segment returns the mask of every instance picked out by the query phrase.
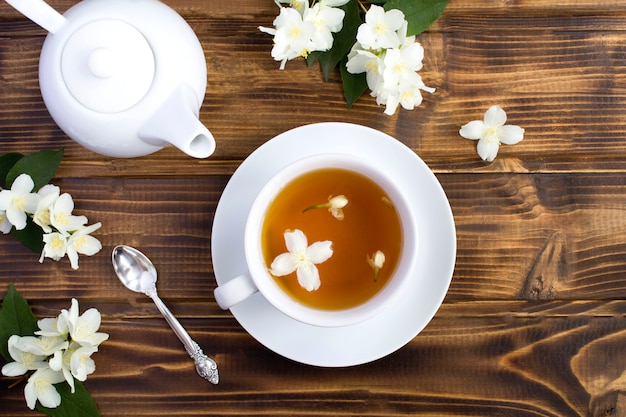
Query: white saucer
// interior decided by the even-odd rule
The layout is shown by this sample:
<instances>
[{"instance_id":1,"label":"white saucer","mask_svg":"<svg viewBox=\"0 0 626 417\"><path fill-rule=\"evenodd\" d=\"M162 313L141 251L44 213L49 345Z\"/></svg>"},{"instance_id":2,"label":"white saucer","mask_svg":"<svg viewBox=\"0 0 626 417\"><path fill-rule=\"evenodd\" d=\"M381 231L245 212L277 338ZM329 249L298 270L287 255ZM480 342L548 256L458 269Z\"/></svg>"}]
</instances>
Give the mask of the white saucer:
<instances>
[{"instance_id":1,"label":"white saucer","mask_svg":"<svg viewBox=\"0 0 626 417\"><path fill-rule=\"evenodd\" d=\"M369 159L388 170L412 202L419 233L419 251L413 280L402 298L376 317L351 326L336 328L315 327L295 321L277 310L258 293L232 308L231 312L245 330L266 347L279 354L295 361L315 366L336 367L363 364L383 357L399 349L416 336L430 321L443 301L451 280L456 256L456 237L453 216L445 193L434 175L423 161L410 149L394 138L370 128L346 123L318 123L297 128L279 135L261 146L248 157L235 172L226 187L217 207L212 232L212 255L214 271L219 285L245 272L243 237L247 214L262 185L281 168L298 159L321 153L348 153Z\"/></svg>"}]
</instances>

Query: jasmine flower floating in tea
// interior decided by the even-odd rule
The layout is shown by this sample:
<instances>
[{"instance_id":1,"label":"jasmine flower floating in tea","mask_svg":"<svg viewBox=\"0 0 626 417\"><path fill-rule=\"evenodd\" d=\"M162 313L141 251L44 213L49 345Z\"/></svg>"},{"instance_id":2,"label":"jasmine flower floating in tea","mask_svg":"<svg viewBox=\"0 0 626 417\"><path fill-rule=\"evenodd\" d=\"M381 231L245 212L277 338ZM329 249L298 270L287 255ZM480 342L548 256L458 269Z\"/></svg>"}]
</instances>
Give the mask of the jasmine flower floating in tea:
<instances>
[{"instance_id":1,"label":"jasmine flower floating in tea","mask_svg":"<svg viewBox=\"0 0 626 417\"><path fill-rule=\"evenodd\" d=\"M309 246L306 235L301 230L297 229L292 231L287 230L284 234L285 242L288 252L278 255L271 264L270 271L272 275L279 276L288 275L295 271L300 285L308 291L313 291L318 289L321 283L318 268L314 265L322 263L329 259L333 253L331 241L326 241L316 242Z\"/></svg>"},{"instance_id":2,"label":"jasmine flower floating in tea","mask_svg":"<svg viewBox=\"0 0 626 417\"><path fill-rule=\"evenodd\" d=\"M374 282L378 281L378 277L380 270L383 266L385 261L385 256L383 252L379 250L377 250L372 257L368 258L368 262L370 266L374 269Z\"/></svg>"},{"instance_id":3,"label":"jasmine flower floating in tea","mask_svg":"<svg viewBox=\"0 0 626 417\"><path fill-rule=\"evenodd\" d=\"M303 213L313 209L322 208L328 208L328 210L332 215L334 217L339 220L344 220L344 214L342 209L348 204L348 199L343 195L339 195L334 197L329 195L328 203L319 204L310 206L305 208L302 212Z\"/></svg>"}]
</instances>

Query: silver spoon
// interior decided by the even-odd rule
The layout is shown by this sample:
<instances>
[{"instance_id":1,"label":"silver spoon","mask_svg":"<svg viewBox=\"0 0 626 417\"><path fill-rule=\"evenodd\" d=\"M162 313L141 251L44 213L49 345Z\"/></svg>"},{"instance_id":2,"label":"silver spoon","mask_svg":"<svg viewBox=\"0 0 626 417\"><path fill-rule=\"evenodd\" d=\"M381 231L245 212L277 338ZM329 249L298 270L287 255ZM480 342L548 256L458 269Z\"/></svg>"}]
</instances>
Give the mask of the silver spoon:
<instances>
[{"instance_id":1,"label":"silver spoon","mask_svg":"<svg viewBox=\"0 0 626 417\"><path fill-rule=\"evenodd\" d=\"M139 293L143 293L150 297L175 333L183 344L187 352L194 361L198 374L213 384L217 384L220 381L216 362L205 355L200 347L189 335L183 327L157 295L156 285L157 275L156 269L150 260L142 253L136 249L129 246L119 245L114 248L112 254L112 261L114 270L122 283L131 290Z\"/></svg>"}]
</instances>

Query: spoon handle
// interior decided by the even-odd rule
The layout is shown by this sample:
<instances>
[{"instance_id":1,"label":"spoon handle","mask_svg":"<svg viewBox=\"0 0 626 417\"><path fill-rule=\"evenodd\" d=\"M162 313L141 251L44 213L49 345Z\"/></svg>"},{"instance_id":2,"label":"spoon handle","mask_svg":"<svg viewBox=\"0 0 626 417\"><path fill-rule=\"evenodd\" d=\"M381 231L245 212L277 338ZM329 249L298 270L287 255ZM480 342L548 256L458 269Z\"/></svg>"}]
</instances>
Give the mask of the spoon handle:
<instances>
[{"instance_id":1,"label":"spoon handle","mask_svg":"<svg viewBox=\"0 0 626 417\"><path fill-rule=\"evenodd\" d=\"M154 291L147 294L153 301L163 316L179 339L183 344L187 352L194 361L196 369L199 375L213 384L219 383L219 376L216 362L204 354L202 350L199 346L190 336L184 328Z\"/></svg>"}]
</instances>

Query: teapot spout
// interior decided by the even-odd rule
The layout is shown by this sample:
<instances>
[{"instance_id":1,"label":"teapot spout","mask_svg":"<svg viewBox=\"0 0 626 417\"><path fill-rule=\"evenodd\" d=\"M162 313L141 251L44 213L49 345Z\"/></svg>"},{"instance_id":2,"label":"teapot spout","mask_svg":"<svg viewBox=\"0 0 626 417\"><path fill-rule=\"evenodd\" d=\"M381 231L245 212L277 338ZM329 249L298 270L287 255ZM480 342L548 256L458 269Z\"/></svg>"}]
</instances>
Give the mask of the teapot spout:
<instances>
[{"instance_id":1,"label":"teapot spout","mask_svg":"<svg viewBox=\"0 0 626 417\"><path fill-rule=\"evenodd\" d=\"M175 146L190 156L197 158L205 158L211 155L215 149L215 141L213 136L205 126L198 120L198 102L192 89L188 84L183 84L175 90L146 122L139 131L138 135L141 140L152 145L159 146L170 144Z\"/></svg>"},{"instance_id":2,"label":"teapot spout","mask_svg":"<svg viewBox=\"0 0 626 417\"><path fill-rule=\"evenodd\" d=\"M56 11L43 0L4 0L14 8L34 22L51 33L57 32L65 23L65 17Z\"/></svg>"}]
</instances>

